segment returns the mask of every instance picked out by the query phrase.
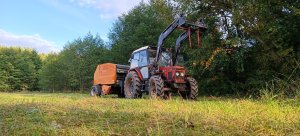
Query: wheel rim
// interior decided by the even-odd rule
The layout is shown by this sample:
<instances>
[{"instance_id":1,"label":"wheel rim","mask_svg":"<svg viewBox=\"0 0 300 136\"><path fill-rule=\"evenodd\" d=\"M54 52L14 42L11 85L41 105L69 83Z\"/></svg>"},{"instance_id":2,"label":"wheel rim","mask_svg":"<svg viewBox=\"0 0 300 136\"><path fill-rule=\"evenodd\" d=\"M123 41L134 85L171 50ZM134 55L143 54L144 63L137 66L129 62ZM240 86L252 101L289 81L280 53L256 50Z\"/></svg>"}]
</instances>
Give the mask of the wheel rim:
<instances>
[{"instance_id":1,"label":"wheel rim","mask_svg":"<svg viewBox=\"0 0 300 136\"><path fill-rule=\"evenodd\" d=\"M134 94L134 85L132 81L130 83L130 91L131 95Z\"/></svg>"},{"instance_id":2,"label":"wheel rim","mask_svg":"<svg viewBox=\"0 0 300 136\"><path fill-rule=\"evenodd\" d=\"M127 87L129 91L125 91L125 94L127 97L132 96L134 88L134 85L132 81L132 78L130 78L125 82L127 83Z\"/></svg>"}]
</instances>

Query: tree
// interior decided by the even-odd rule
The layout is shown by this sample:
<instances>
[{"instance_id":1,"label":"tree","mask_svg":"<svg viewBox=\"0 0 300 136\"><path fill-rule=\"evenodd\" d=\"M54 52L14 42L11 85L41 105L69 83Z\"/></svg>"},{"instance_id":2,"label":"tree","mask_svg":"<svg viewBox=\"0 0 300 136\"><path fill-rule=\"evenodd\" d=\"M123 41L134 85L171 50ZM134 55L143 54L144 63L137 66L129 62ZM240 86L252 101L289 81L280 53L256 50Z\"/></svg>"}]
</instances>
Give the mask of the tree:
<instances>
[{"instance_id":1,"label":"tree","mask_svg":"<svg viewBox=\"0 0 300 136\"><path fill-rule=\"evenodd\" d=\"M40 77L41 81L40 83L41 87L45 90L74 90L72 91L80 90L82 91L86 89L90 88L93 77L94 71L99 63L111 62L111 59L109 55L109 50L105 46L103 41L98 35L94 36L89 33L83 38L78 38L71 42L69 42L59 54L51 54L47 56L44 62Z\"/></svg>"},{"instance_id":2,"label":"tree","mask_svg":"<svg viewBox=\"0 0 300 136\"><path fill-rule=\"evenodd\" d=\"M200 1L184 0L175 0L178 4L176 8L196 18L202 17L208 22L209 26L208 34L204 39L204 48L207 52L201 52L202 56L209 58L209 54L213 54L218 49L223 49L214 58L210 65L209 69L199 66L192 71L196 74L202 74L202 83L207 83L203 89L208 88L207 92L213 90L213 92L224 92L228 95L228 90L235 92L257 93L260 88L267 82L281 75L290 75L297 67L298 56L299 38L294 37L299 34L299 23L295 20L299 20L299 1L232 1L204 0ZM210 42L205 43L205 39L209 41L218 41L211 45ZM205 44L215 48L209 49L205 48ZM193 53L197 56L201 53ZM196 58L191 60L196 62ZM201 64L201 62L196 64Z\"/></svg>"},{"instance_id":3,"label":"tree","mask_svg":"<svg viewBox=\"0 0 300 136\"><path fill-rule=\"evenodd\" d=\"M37 80L38 72L41 66L41 61L39 57L36 52L36 51L29 49L24 49L16 47L1 47L0 50L1 64L0 69L1 77L2 81L1 82L2 86L0 90L5 91L29 90L33 91L34 90L38 90Z\"/></svg>"},{"instance_id":4,"label":"tree","mask_svg":"<svg viewBox=\"0 0 300 136\"><path fill-rule=\"evenodd\" d=\"M158 0L152 0L147 4L142 2L137 6L131 10L130 10L128 14L124 14L115 22L111 31L109 34L112 55L114 63L127 64L129 63L127 62L132 51L144 46L149 45L156 46L158 38L160 34L165 28L167 26L173 21L173 11L171 6L166 1ZM173 38L172 37L168 38L174 40L167 40L166 45L170 46L171 44L175 45L175 37L177 38L179 34L174 34Z\"/></svg>"}]
</instances>

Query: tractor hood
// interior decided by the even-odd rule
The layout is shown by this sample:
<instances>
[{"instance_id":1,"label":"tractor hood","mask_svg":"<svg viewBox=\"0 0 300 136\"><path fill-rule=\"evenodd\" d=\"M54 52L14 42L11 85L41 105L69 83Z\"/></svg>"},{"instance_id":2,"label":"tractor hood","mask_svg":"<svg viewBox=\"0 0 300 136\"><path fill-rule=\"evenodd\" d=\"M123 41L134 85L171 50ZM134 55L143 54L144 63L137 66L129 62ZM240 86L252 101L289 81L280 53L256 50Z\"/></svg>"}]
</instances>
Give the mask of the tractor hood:
<instances>
[{"instance_id":1,"label":"tractor hood","mask_svg":"<svg viewBox=\"0 0 300 136\"><path fill-rule=\"evenodd\" d=\"M170 82L181 83L185 83L185 81L186 69L184 67L180 66L170 66L166 67L161 67L160 70L163 74L163 76L166 80L166 81Z\"/></svg>"}]
</instances>

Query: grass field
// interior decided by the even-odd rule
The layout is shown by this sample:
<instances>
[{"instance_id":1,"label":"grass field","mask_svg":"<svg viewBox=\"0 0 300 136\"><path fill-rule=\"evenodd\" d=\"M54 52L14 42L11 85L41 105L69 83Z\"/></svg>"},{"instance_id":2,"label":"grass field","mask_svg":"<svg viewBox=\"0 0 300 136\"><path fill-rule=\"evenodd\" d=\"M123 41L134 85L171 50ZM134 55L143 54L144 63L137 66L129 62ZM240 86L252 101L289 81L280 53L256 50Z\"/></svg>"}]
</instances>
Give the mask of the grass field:
<instances>
[{"instance_id":1,"label":"grass field","mask_svg":"<svg viewBox=\"0 0 300 136\"><path fill-rule=\"evenodd\" d=\"M290 100L280 101L267 101L244 99L219 98L203 97L196 101L186 101L178 99L163 101L159 100L141 99L131 100L108 97L104 98L94 98L90 97L86 94L56 93L0 93L0 135L127 135L226 135L300 135L300 110L299 101Z\"/></svg>"}]
</instances>

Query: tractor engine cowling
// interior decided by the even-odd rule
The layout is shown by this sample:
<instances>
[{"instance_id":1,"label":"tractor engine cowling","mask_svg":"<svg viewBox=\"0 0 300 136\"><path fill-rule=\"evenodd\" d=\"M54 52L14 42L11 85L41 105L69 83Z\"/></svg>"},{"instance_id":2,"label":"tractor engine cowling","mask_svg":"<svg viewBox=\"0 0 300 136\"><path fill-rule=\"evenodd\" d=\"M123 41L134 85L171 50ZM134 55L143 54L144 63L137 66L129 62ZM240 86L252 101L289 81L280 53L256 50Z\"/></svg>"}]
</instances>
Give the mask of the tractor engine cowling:
<instances>
[{"instance_id":1,"label":"tractor engine cowling","mask_svg":"<svg viewBox=\"0 0 300 136\"><path fill-rule=\"evenodd\" d=\"M167 67L161 67L160 70L161 72L162 70L163 76L167 82L172 83L186 83L185 78L186 71L184 67L178 66L171 66Z\"/></svg>"}]
</instances>

